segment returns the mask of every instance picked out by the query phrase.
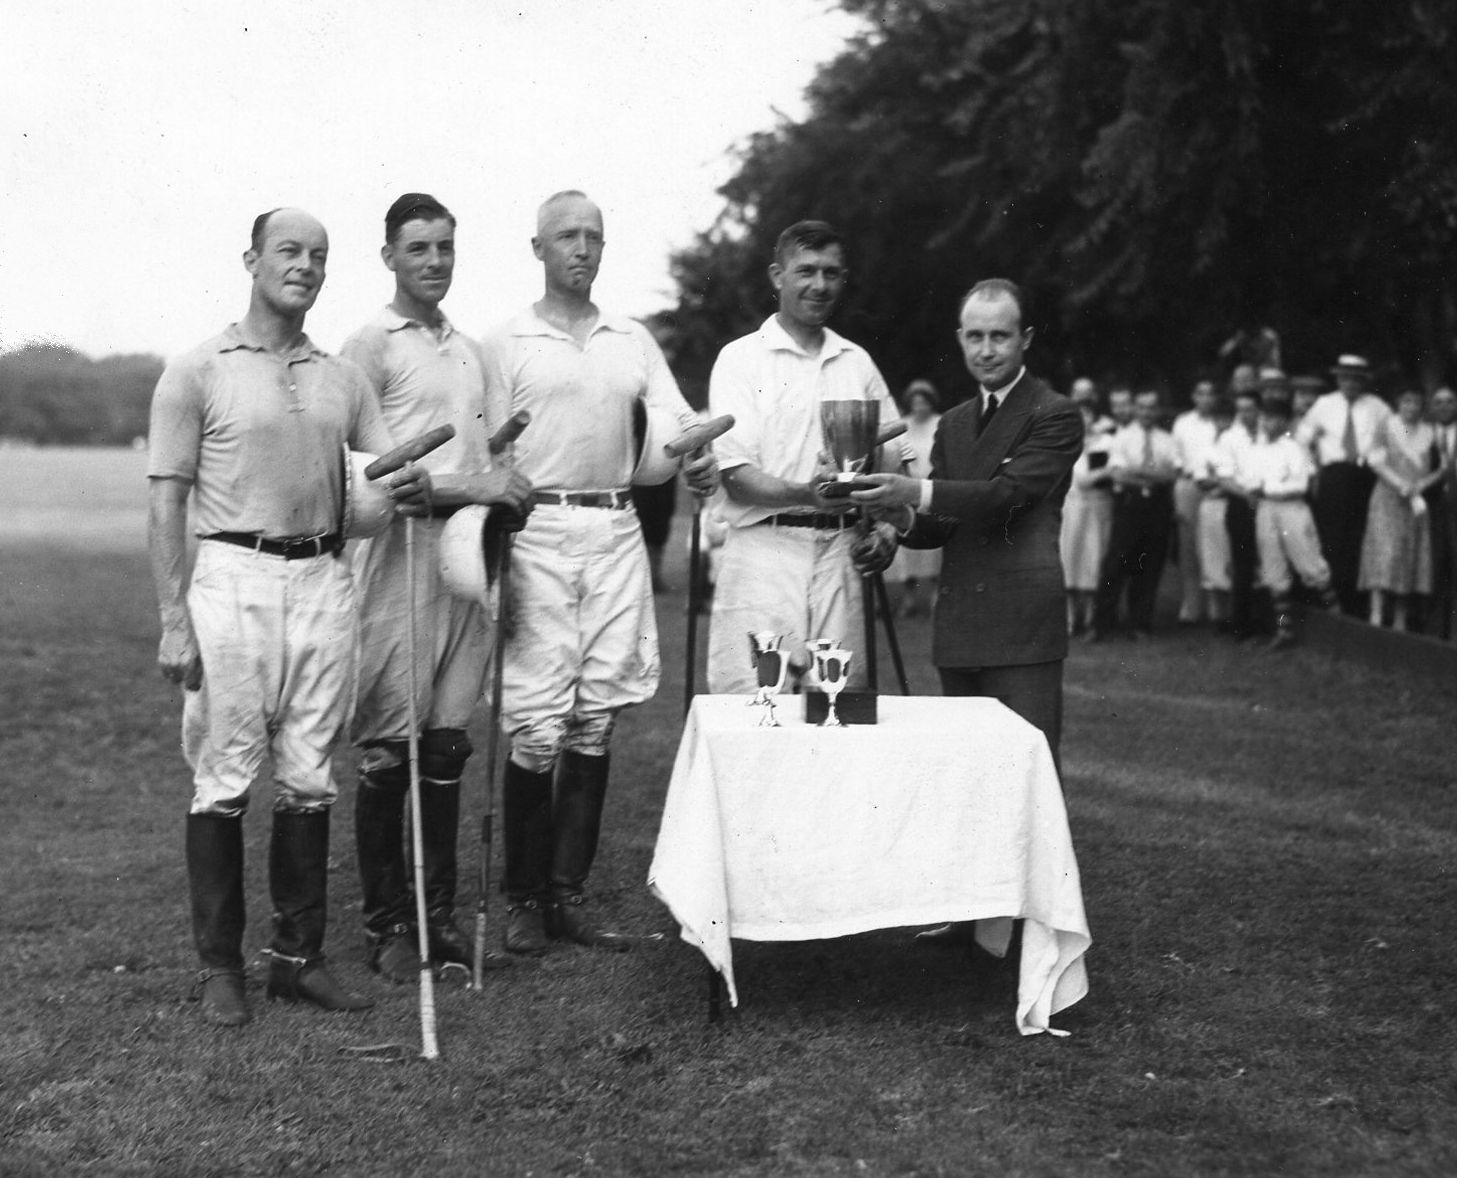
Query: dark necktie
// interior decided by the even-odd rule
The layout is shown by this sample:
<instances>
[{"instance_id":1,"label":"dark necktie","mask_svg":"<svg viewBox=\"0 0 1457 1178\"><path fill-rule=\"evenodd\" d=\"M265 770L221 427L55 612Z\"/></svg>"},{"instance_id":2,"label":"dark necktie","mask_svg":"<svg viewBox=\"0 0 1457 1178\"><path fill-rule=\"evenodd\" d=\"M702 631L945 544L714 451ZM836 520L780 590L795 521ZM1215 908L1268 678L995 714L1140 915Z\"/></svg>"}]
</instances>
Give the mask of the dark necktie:
<instances>
[{"instance_id":1,"label":"dark necktie","mask_svg":"<svg viewBox=\"0 0 1457 1178\"><path fill-rule=\"evenodd\" d=\"M1355 430L1354 415L1354 402L1348 399L1346 403L1347 413L1345 427L1342 439L1344 462L1355 463L1360 459Z\"/></svg>"},{"instance_id":2,"label":"dark necktie","mask_svg":"<svg viewBox=\"0 0 1457 1178\"><path fill-rule=\"evenodd\" d=\"M978 433L984 433L995 414L998 407L998 398L996 394L988 394L981 414Z\"/></svg>"}]
</instances>

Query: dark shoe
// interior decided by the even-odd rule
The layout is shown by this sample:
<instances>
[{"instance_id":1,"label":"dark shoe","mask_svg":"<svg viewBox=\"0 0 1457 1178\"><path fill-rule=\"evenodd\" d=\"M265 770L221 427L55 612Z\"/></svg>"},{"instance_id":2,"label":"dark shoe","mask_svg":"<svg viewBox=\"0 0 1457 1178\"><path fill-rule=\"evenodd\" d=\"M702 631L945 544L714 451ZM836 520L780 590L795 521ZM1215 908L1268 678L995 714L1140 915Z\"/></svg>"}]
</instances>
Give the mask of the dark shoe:
<instances>
[{"instance_id":1,"label":"dark shoe","mask_svg":"<svg viewBox=\"0 0 1457 1178\"><path fill-rule=\"evenodd\" d=\"M545 925L544 913L540 903L534 897L509 900L507 910L507 921L503 947L510 953L521 955L538 956L545 954L549 946Z\"/></svg>"},{"instance_id":2,"label":"dark shoe","mask_svg":"<svg viewBox=\"0 0 1457 1178\"><path fill-rule=\"evenodd\" d=\"M550 934L559 939L569 940L588 947L604 949L615 952L628 952L632 947L634 937L603 929L594 923L584 908L586 901L582 892L569 893L554 893L548 926Z\"/></svg>"},{"instance_id":3,"label":"dark shoe","mask_svg":"<svg viewBox=\"0 0 1457 1178\"><path fill-rule=\"evenodd\" d=\"M457 964L470 969L474 969L474 949L471 941L452 920L444 924L431 924L428 931L431 960L438 964ZM482 960L482 968L488 970L510 967L513 963L511 958L486 948Z\"/></svg>"},{"instance_id":4,"label":"dark shoe","mask_svg":"<svg viewBox=\"0 0 1457 1178\"><path fill-rule=\"evenodd\" d=\"M300 957L292 957L273 951L267 986L267 995L270 1000L279 999L291 1002L307 1002L329 1011L359 1011L371 1008L374 1004L372 999L345 989L331 974L322 958L311 960Z\"/></svg>"},{"instance_id":5,"label":"dark shoe","mask_svg":"<svg viewBox=\"0 0 1457 1178\"><path fill-rule=\"evenodd\" d=\"M420 971L417 939L414 931L406 925L399 925L383 936L370 936L370 948L367 962L370 968L388 981L398 984L407 984L416 980Z\"/></svg>"},{"instance_id":6,"label":"dark shoe","mask_svg":"<svg viewBox=\"0 0 1457 1178\"><path fill-rule=\"evenodd\" d=\"M247 1024L251 1019L245 996L245 980L243 970L205 970L199 974L194 991L200 1002L201 1013L207 1021L217 1025L235 1027Z\"/></svg>"},{"instance_id":7,"label":"dark shoe","mask_svg":"<svg viewBox=\"0 0 1457 1178\"><path fill-rule=\"evenodd\" d=\"M1290 648L1297 642L1292 629L1281 626L1267 644L1266 649L1272 652L1276 652Z\"/></svg>"},{"instance_id":8,"label":"dark shoe","mask_svg":"<svg viewBox=\"0 0 1457 1178\"><path fill-rule=\"evenodd\" d=\"M919 947L946 949L969 948L975 944L974 930L975 921L960 921L944 924L936 928L917 933L914 938L914 943Z\"/></svg>"}]
</instances>

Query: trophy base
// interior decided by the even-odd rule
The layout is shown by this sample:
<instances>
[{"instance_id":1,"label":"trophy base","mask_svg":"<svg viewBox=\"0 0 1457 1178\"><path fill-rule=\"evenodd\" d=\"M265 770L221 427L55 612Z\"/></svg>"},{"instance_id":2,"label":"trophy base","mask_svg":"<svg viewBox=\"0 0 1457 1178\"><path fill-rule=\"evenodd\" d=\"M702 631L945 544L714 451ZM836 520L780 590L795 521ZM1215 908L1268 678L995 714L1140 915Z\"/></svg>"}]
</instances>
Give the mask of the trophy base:
<instances>
[{"instance_id":1,"label":"trophy base","mask_svg":"<svg viewBox=\"0 0 1457 1178\"><path fill-rule=\"evenodd\" d=\"M836 714L843 725L875 725L878 721L878 694L870 691L847 691L840 692L836 702ZM803 692L805 724L820 725L828 716L828 696L817 690L810 689Z\"/></svg>"}]
</instances>

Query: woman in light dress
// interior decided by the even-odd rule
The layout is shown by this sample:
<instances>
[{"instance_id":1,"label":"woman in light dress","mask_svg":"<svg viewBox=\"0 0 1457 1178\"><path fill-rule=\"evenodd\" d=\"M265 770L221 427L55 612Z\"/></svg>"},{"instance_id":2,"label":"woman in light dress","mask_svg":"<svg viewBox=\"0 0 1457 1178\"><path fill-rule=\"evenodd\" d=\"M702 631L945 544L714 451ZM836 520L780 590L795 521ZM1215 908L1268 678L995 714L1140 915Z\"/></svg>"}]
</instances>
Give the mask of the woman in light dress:
<instances>
[{"instance_id":1,"label":"woman in light dress","mask_svg":"<svg viewBox=\"0 0 1457 1178\"><path fill-rule=\"evenodd\" d=\"M1111 537L1113 505L1108 459L1111 437L1099 430L1096 406L1085 402L1079 405L1084 427L1084 447L1072 470L1071 484L1064 503L1060 541L1060 551L1068 593L1067 606L1069 634L1091 633L1095 601Z\"/></svg>"},{"instance_id":2,"label":"woman in light dress","mask_svg":"<svg viewBox=\"0 0 1457 1178\"><path fill-rule=\"evenodd\" d=\"M901 548L886 576L888 582L902 581L904 588L898 612L899 616L905 618L930 614L941 565L940 549L917 549ZM916 457L909 465L908 472L912 478L931 478L931 450L940 416L936 388L927 380L916 380L907 386L903 398L907 428L904 440L914 450Z\"/></svg>"},{"instance_id":3,"label":"woman in light dress","mask_svg":"<svg viewBox=\"0 0 1457 1178\"><path fill-rule=\"evenodd\" d=\"M1394 415L1381 426L1368 462L1378 479L1370 497L1357 588L1370 591L1370 623L1381 626L1388 597L1392 605L1392 627L1406 630L1409 599L1413 596L1432 592L1432 563L1430 523L1422 493L1440 477L1433 461L1436 434L1431 426L1421 420L1424 402L1421 392L1411 389L1400 394Z\"/></svg>"}]
</instances>

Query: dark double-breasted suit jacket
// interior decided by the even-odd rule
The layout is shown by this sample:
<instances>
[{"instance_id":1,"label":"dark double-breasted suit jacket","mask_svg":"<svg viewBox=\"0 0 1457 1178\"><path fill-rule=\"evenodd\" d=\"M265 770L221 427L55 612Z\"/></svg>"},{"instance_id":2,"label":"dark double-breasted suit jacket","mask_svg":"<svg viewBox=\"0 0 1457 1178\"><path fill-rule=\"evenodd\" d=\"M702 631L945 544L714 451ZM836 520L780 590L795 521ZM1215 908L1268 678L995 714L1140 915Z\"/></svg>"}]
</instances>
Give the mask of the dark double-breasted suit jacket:
<instances>
[{"instance_id":1,"label":"dark double-breasted suit jacket","mask_svg":"<svg viewBox=\"0 0 1457 1178\"><path fill-rule=\"evenodd\" d=\"M919 514L905 542L912 547L943 547L943 564L933 632L933 662L948 669L1018 666L1062 660L1067 654L1065 586L1059 548L1062 507L1083 442L1083 419L1074 404L1029 374L1024 374L981 432L979 397L944 413L933 442L931 512Z\"/></svg>"}]
</instances>

